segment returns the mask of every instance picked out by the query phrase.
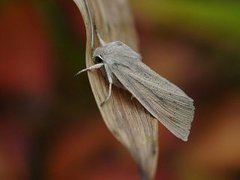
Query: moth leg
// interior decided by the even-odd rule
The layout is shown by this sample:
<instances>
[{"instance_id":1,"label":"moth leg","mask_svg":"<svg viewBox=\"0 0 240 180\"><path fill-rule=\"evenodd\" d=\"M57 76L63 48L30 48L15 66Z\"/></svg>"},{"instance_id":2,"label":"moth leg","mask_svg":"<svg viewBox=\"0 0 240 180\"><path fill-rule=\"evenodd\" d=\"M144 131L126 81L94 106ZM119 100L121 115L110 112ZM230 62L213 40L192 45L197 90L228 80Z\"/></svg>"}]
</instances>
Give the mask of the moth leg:
<instances>
[{"instance_id":1,"label":"moth leg","mask_svg":"<svg viewBox=\"0 0 240 180\"><path fill-rule=\"evenodd\" d=\"M133 100L135 98L133 94L131 96L131 100Z\"/></svg>"},{"instance_id":2,"label":"moth leg","mask_svg":"<svg viewBox=\"0 0 240 180\"><path fill-rule=\"evenodd\" d=\"M112 91L112 83L109 83L108 94L106 98L106 99L99 105L102 106L110 99Z\"/></svg>"},{"instance_id":3,"label":"moth leg","mask_svg":"<svg viewBox=\"0 0 240 180\"><path fill-rule=\"evenodd\" d=\"M101 106L102 106L110 99L112 91L112 87L113 81L109 71L108 72L108 68L104 68L106 69L107 76L108 82L109 80L108 94L106 98L100 105Z\"/></svg>"},{"instance_id":4,"label":"moth leg","mask_svg":"<svg viewBox=\"0 0 240 180\"><path fill-rule=\"evenodd\" d=\"M93 70L101 68L103 65L103 63L98 63L100 64L96 64L82 70L77 73L76 73L74 77L75 77L82 73L83 72L91 70Z\"/></svg>"}]
</instances>

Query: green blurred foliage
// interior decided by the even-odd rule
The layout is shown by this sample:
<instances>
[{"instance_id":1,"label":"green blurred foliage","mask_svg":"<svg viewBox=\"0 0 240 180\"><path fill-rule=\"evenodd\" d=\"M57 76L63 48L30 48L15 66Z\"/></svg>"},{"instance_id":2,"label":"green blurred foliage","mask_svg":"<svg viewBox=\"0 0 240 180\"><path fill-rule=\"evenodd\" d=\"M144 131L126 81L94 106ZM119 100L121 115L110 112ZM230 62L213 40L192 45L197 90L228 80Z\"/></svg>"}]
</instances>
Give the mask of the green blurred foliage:
<instances>
[{"instance_id":1,"label":"green blurred foliage","mask_svg":"<svg viewBox=\"0 0 240 180\"><path fill-rule=\"evenodd\" d=\"M154 0L150 1L146 4L144 0L136 1L132 0L133 4L140 12L145 14L149 20L157 24L163 24L167 26L173 27L184 28L190 32L195 31L202 34L210 39L218 41L223 41L239 45L240 41L240 23L239 25L240 12L239 10L240 2L236 1L189 1L185 0L179 1L169 0L160 0L162 1Z\"/></svg>"},{"instance_id":2,"label":"green blurred foliage","mask_svg":"<svg viewBox=\"0 0 240 180\"><path fill-rule=\"evenodd\" d=\"M50 34L53 39L54 46L58 61L58 70L57 87L59 95L57 99L64 98L62 101L65 107L74 108L73 111L80 106L85 107L79 103L78 97L82 99L82 103L87 103L89 107L89 105L93 103L93 101L89 101L89 98L83 98L91 96L91 91L88 84L88 81L85 74L81 77L74 78L74 74L76 73L85 66L85 41L80 42L76 35L71 28L72 27L69 21L67 16L72 14L64 14L64 3L59 2L50 0L45 0L43 1L34 1L34 4L48 24ZM73 90L77 88L82 90L81 91L87 94L84 95ZM82 111L88 110L90 108L87 108ZM74 107L71 105L77 105Z\"/></svg>"}]
</instances>

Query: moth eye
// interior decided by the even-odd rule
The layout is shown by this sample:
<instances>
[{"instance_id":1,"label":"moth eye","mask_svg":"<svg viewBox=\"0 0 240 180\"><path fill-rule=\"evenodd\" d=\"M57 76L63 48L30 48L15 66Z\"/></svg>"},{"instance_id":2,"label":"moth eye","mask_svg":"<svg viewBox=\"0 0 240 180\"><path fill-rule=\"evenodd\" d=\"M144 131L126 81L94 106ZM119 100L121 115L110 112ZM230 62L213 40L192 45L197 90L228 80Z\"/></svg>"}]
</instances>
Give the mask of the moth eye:
<instances>
[{"instance_id":1,"label":"moth eye","mask_svg":"<svg viewBox=\"0 0 240 180\"><path fill-rule=\"evenodd\" d=\"M100 56L96 56L94 59L95 62L98 63L102 63L103 61L102 57Z\"/></svg>"}]
</instances>

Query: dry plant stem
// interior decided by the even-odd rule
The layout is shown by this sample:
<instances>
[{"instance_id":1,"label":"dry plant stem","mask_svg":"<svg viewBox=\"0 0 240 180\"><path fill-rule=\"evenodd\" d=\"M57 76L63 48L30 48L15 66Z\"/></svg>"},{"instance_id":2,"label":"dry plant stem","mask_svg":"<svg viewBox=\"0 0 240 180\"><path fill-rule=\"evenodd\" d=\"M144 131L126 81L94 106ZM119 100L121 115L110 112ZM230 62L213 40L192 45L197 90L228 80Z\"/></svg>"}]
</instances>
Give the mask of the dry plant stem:
<instances>
[{"instance_id":1,"label":"dry plant stem","mask_svg":"<svg viewBox=\"0 0 240 180\"><path fill-rule=\"evenodd\" d=\"M156 170L158 151L158 123L135 99L131 100L131 94L114 86L110 100L102 106L100 106L101 102L106 98L108 89L108 84L99 70L91 72L88 72L90 84L99 109L107 126L113 134L122 144L126 146L138 164L141 172L142 179L153 179ZM93 65L92 54L95 48L101 45L95 32L99 33L105 42L109 42L118 40L123 42L137 51L137 41L136 34L131 13L129 12L128 0L74 0L80 10L83 17L86 28L87 39L86 52L86 63L87 67Z\"/></svg>"}]
</instances>

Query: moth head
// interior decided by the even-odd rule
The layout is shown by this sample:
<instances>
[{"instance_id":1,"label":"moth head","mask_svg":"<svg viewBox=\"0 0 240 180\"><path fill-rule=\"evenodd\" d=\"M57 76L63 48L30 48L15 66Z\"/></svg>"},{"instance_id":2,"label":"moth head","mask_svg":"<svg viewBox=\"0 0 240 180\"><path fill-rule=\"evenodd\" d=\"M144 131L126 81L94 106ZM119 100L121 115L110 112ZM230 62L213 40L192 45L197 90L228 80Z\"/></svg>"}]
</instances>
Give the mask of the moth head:
<instances>
[{"instance_id":1,"label":"moth head","mask_svg":"<svg viewBox=\"0 0 240 180\"><path fill-rule=\"evenodd\" d=\"M95 49L93 53L93 56L92 57L95 64L103 63L104 59L104 49L101 47L99 47Z\"/></svg>"},{"instance_id":2,"label":"moth head","mask_svg":"<svg viewBox=\"0 0 240 180\"><path fill-rule=\"evenodd\" d=\"M103 61L103 57L101 55L97 55L93 57L94 62L97 64L104 62Z\"/></svg>"}]
</instances>

